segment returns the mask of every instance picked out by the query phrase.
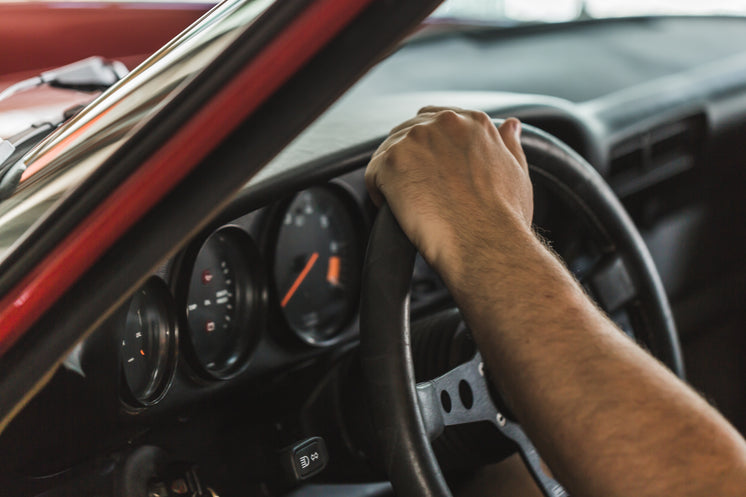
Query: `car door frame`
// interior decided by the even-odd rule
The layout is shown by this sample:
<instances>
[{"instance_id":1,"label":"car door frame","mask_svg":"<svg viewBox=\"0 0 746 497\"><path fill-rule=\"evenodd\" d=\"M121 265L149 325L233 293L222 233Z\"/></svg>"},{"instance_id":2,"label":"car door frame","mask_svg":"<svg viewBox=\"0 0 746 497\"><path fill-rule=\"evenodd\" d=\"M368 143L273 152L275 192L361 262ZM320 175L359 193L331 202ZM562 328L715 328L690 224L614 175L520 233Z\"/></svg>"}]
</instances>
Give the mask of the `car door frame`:
<instances>
[{"instance_id":1,"label":"car door frame","mask_svg":"<svg viewBox=\"0 0 746 497\"><path fill-rule=\"evenodd\" d=\"M167 106L120 150L109 167L126 169L127 175L116 184L91 185L67 216L68 225L48 227L53 231L28 252L38 259L22 254L14 261L15 279L0 275L5 291L0 300L0 429L4 428L52 375L71 348L95 329L135 290L158 264L181 247L223 209L242 186L426 16L438 4L437 0L398 2L390 0L301 0L276 2L220 56L220 65L209 68L182 90L177 101L179 112L174 115Z\"/></svg>"}]
</instances>

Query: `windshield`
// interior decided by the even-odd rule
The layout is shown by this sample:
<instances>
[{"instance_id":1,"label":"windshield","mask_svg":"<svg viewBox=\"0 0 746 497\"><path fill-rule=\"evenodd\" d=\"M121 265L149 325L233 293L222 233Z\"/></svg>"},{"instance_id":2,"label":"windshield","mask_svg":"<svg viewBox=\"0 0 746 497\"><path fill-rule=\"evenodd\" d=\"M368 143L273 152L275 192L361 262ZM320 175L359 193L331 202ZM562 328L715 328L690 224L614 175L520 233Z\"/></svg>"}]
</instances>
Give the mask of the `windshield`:
<instances>
[{"instance_id":1,"label":"windshield","mask_svg":"<svg viewBox=\"0 0 746 497\"><path fill-rule=\"evenodd\" d=\"M6 263L7 257L31 235L35 227L39 226L58 209L63 212L62 204L101 168L125 143L184 89L186 85L236 39L271 4L273 0L228 0L174 39L50 136L21 160L29 170L41 171L20 184L12 196L0 203L0 269Z\"/></svg>"},{"instance_id":2,"label":"windshield","mask_svg":"<svg viewBox=\"0 0 746 497\"><path fill-rule=\"evenodd\" d=\"M634 16L667 15L746 15L746 1L742 0L556 0L446 0L442 6L433 14L433 18L479 21L507 25L528 22L563 22L586 19Z\"/></svg>"}]
</instances>

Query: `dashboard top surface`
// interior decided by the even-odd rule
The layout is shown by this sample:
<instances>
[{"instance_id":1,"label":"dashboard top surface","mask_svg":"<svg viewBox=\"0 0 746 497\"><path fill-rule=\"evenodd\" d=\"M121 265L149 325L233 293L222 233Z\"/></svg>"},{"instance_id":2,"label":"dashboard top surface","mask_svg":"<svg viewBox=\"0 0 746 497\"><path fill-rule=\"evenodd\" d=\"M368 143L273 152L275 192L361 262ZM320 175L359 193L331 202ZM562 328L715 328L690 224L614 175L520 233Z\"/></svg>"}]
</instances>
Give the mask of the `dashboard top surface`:
<instances>
[{"instance_id":1,"label":"dashboard top surface","mask_svg":"<svg viewBox=\"0 0 746 497\"><path fill-rule=\"evenodd\" d=\"M406 45L377 66L260 172L246 187L246 194L261 188L263 184L308 170L319 159L347 149L381 140L393 126L409 118L425 105L439 105L478 109L496 117L514 115L521 118L539 115L558 117L583 129L586 143L577 145L607 149L618 136L630 134L653 122L697 112L707 112L712 128L730 124L746 107L738 98L746 89L746 55L739 40L746 39L746 20L734 18L672 18L658 19L619 20L555 27L539 33L500 34L478 37L458 34L429 38ZM602 150L597 160L590 160L600 171L606 170ZM499 78L515 80L512 84Z\"/></svg>"}]
</instances>

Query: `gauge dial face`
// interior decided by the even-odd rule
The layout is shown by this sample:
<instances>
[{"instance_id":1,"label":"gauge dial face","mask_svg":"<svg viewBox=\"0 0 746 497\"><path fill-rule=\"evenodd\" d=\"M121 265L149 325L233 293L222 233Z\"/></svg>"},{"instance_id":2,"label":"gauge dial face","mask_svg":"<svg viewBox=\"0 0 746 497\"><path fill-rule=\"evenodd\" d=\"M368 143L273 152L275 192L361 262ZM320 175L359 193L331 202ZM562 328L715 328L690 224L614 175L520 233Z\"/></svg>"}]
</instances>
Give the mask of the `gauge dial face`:
<instances>
[{"instance_id":1,"label":"gauge dial face","mask_svg":"<svg viewBox=\"0 0 746 497\"><path fill-rule=\"evenodd\" d=\"M170 303L170 296L164 283L155 277L133 295L129 303L121 336L120 353L125 382L135 400L142 405L152 404L164 393L170 381L173 371L175 348L175 334Z\"/></svg>"},{"instance_id":2,"label":"gauge dial face","mask_svg":"<svg viewBox=\"0 0 746 497\"><path fill-rule=\"evenodd\" d=\"M249 324L256 303L255 294L256 279L252 274L248 260L251 255L247 249L250 239L237 229L228 228L219 231L208 238L199 251L193 264L186 301L186 312L191 346L199 366L212 377L225 378L236 372L244 363L250 347L254 342Z\"/></svg>"},{"instance_id":3,"label":"gauge dial face","mask_svg":"<svg viewBox=\"0 0 746 497\"><path fill-rule=\"evenodd\" d=\"M282 214L277 238L273 272L275 286L282 314L291 330L308 343L323 344L333 339L349 321L354 314L359 292L362 248L355 223L348 205L331 190L323 188L312 188L297 194Z\"/></svg>"}]
</instances>

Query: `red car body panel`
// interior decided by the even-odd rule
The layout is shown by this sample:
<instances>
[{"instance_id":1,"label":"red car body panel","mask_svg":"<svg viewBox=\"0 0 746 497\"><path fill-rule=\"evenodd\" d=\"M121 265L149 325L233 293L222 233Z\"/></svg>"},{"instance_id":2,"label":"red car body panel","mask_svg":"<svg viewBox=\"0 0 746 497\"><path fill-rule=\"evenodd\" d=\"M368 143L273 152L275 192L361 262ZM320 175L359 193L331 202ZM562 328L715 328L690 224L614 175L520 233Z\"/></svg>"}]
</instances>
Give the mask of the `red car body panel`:
<instances>
[{"instance_id":1,"label":"red car body panel","mask_svg":"<svg viewBox=\"0 0 746 497\"><path fill-rule=\"evenodd\" d=\"M194 4L124 3L119 4L50 2L27 2L0 5L0 70L1 75L31 71L35 74L41 69L61 66L94 55L121 60L130 68L155 51L197 19L213 5L205 3ZM133 28L137 34L133 37Z\"/></svg>"}]
</instances>

